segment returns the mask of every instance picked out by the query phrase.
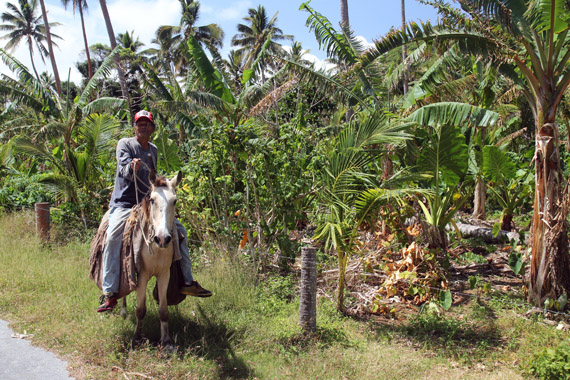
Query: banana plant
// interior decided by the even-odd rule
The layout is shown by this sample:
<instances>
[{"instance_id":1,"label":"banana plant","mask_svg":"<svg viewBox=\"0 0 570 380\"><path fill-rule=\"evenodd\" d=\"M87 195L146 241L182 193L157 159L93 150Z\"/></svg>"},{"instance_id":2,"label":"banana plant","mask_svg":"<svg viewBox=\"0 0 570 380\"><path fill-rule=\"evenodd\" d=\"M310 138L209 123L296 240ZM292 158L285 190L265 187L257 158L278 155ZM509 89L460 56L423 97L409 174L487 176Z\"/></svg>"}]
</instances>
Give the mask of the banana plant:
<instances>
[{"instance_id":1,"label":"banana plant","mask_svg":"<svg viewBox=\"0 0 570 380\"><path fill-rule=\"evenodd\" d=\"M468 168L469 152L465 137L458 126L465 128L494 124L498 118L498 113L489 110L463 103L449 102L428 104L412 113L406 120L427 128L427 134L416 164L421 177L433 192L418 201L426 219L426 235L429 246L436 248L446 248L448 243L445 228L449 223L453 224L453 218L459 209L467 199L467 194L461 194L461 188L457 189L464 178Z\"/></svg>"},{"instance_id":2,"label":"banana plant","mask_svg":"<svg viewBox=\"0 0 570 380\"><path fill-rule=\"evenodd\" d=\"M490 182L490 189L498 203L503 207L501 218L501 230L511 231L512 227L513 212L525 201L529 199L530 193L529 183L532 174L525 170L517 170L515 161L506 153L496 146L488 145L483 148L483 173Z\"/></svg>"},{"instance_id":3,"label":"banana plant","mask_svg":"<svg viewBox=\"0 0 570 380\"><path fill-rule=\"evenodd\" d=\"M532 229L532 255L528 298L541 306L546 298L556 298L565 293L570 293L570 285L567 226L567 203L563 186L564 174L559 149L560 144L557 122L559 111L570 84L570 55L567 50L570 39L570 3L565 0L461 0L462 12L449 13L438 25L412 23L379 41L360 58L361 66L368 66L384 53L400 46L424 41L457 42L462 53L471 55L494 64L502 75L510 79L523 93L534 116L536 141L535 148L535 196ZM444 12L439 1L428 1Z\"/></svg>"}]
</instances>

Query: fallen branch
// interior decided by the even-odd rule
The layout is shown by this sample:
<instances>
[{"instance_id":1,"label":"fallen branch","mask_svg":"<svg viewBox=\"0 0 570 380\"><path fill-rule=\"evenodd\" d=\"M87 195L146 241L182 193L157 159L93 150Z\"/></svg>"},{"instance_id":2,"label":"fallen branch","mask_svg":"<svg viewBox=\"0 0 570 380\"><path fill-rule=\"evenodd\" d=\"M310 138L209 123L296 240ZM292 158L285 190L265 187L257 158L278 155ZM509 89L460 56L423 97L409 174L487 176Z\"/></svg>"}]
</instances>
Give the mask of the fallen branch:
<instances>
[{"instance_id":1,"label":"fallen branch","mask_svg":"<svg viewBox=\"0 0 570 380\"><path fill-rule=\"evenodd\" d=\"M517 232L513 232L500 230L496 238L493 234L492 228L476 226L459 222L456 224L463 238L480 238L487 243L495 243L508 242L514 239L517 244L520 240L520 236ZM448 225L445 230L451 231L454 229Z\"/></svg>"}]
</instances>

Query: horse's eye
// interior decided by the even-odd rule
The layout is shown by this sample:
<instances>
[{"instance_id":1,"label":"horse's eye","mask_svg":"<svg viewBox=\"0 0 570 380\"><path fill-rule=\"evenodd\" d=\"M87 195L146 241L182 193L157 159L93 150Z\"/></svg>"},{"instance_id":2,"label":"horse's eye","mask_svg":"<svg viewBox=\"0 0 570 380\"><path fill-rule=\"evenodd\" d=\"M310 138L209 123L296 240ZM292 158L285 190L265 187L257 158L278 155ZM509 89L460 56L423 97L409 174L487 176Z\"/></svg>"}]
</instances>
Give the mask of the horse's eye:
<instances>
[{"instance_id":1,"label":"horse's eye","mask_svg":"<svg viewBox=\"0 0 570 380\"><path fill-rule=\"evenodd\" d=\"M176 205L177 201L177 199L174 199L173 204Z\"/></svg>"},{"instance_id":2,"label":"horse's eye","mask_svg":"<svg viewBox=\"0 0 570 380\"><path fill-rule=\"evenodd\" d=\"M150 201L151 204L154 204L155 203L154 199L151 198Z\"/></svg>"}]
</instances>

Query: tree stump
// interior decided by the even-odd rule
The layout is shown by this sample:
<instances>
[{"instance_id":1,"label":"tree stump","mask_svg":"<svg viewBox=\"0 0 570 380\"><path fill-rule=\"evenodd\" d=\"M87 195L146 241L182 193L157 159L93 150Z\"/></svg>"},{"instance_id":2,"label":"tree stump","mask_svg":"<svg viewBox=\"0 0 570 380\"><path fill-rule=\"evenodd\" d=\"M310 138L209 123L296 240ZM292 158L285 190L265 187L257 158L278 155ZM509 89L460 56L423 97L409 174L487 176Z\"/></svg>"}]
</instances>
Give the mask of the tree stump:
<instances>
[{"instance_id":1,"label":"tree stump","mask_svg":"<svg viewBox=\"0 0 570 380\"><path fill-rule=\"evenodd\" d=\"M304 332L316 332L316 302L317 280L316 272L317 266L316 253L317 249L313 247L303 247L301 253L302 257L301 278L300 306L299 315L299 325L303 328Z\"/></svg>"},{"instance_id":2,"label":"tree stump","mask_svg":"<svg viewBox=\"0 0 570 380\"><path fill-rule=\"evenodd\" d=\"M36 227L36 234L44 241L49 241L50 237L50 204L47 202L41 202L39 203L35 203Z\"/></svg>"}]
</instances>

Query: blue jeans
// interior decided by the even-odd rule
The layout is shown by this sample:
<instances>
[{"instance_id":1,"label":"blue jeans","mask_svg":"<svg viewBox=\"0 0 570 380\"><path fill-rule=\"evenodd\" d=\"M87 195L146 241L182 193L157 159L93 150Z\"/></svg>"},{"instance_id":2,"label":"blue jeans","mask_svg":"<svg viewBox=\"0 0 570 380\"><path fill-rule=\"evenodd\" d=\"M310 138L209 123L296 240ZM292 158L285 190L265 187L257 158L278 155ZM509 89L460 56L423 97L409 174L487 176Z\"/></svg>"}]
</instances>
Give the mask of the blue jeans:
<instances>
[{"instance_id":1,"label":"blue jeans","mask_svg":"<svg viewBox=\"0 0 570 380\"><path fill-rule=\"evenodd\" d=\"M118 293L120 284L120 273L121 269L120 254L123 233L126 221L132 209L127 208L113 207L110 211L107 232L106 244L103 253L103 268L102 289L103 293ZM186 283L190 283L193 279L191 270L192 264L189 255L187 232L183 225L175 218L175 225L178 231L182 232L183 238L180 242L181 266L184 279Z\"/></svg>"}]
</instances>

